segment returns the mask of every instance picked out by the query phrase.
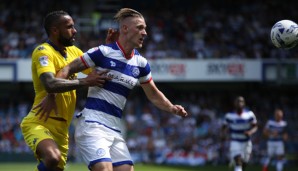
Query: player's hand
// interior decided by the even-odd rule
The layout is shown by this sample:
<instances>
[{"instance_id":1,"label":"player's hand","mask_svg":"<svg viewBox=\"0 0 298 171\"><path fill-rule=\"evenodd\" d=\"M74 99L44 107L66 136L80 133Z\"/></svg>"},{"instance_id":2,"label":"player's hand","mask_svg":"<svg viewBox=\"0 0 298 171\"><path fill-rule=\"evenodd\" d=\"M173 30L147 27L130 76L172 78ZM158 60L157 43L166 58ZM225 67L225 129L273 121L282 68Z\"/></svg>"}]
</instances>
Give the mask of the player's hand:
<instances>
[{"instance_id":1,"label":"player's hand","mask_svg":"<svg viewBox=\"0 0 298 171\"><path fill-rule=\"evenodd\" d=\"M39 120L45 119L44 120L45 123L49 117L52 110L54 110L56 116L58 116L58 112L55 99L56 95L54 94L48 94L48 95L44 97L44 98L39 104L32 108L35 109L39 108L40 109L36 112L35 116L38 116L39 114Z\"/></svg>"},{"instance_id":2,"label":"player's hand","mask_svg":"<svg viewBox=\"0 0 298 171\"><path fill-rule=\"evenodd\" d=\"M283 134L283 140L286 141L288 140L288 134Z\"/></svg>"},{"instance_id":3,"label":"player's hand","mask_svg":"<svg viewBox=\"0 0 298 171\"><path fill-rule=\"evenodd\" d=\"M88 74L86 78L81 79L84 83L84 85L89 86L94 86L103 87L104 83L109 80L111 80L111 78L107 76L107 72L108 74L109 70L100 70L102 71L96 70L95 69L90 73Z\"/></svg>"},{"instance_id":4,"label":"player's hand","mask_svg":"<svg viewBox=\"0 0 298 171\"><path fill-rule=\"evenodd\" d=\"M251 131L245 131L244 134L249 137L253 134L252 133Z\"/></svg>"},{"instance_id":5,"label":"player's hand","mask_svg":"<svg viewBox=\"0 0 298 171\"><path fill-rule=\"evenodd\" d=\"M119 34L119 32L115 29L109 28L107 32L107 36L105 40L106 44L112 43L118 40Z\"/></svg>"},{"instance_id":6,"label":"player's hand","mask_svg":"<svg viewBox=\"0 0 298 171\"><path fill-rule=\"evenodd\" d=\"M272 131L271 134L272 137L274 138L278 137L278 131Z\"/></svg>"},{"instance_id":7,"label":"player's hand","mask_svg":"<svg viewBox=\"0 0 298 171\"><path fill-rule=\"evenodd\" d=\"M188 114L185 110L184 107L183 107L180 105L174 105L172 109L172 113L173 113L179 116L184 117L188 116Z\"/></svg>"}]
</instances>

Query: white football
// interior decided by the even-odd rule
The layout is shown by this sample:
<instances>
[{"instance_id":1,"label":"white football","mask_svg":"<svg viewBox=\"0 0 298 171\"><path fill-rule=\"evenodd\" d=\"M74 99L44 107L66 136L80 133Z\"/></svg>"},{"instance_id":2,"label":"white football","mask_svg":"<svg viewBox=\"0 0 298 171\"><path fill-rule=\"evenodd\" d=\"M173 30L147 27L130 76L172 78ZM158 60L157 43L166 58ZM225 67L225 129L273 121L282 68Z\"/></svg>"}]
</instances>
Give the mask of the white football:
<instances>
[{"instance_id":1,"label":"white football","mask_svg":"<svg viewBox=\"0 0 298 171\"><path fill-rule=\"evenodd\" d=\"M274 25L271 30L271 40L275 47L276 46L278 48L290 49L294 47L298 44L298 25L294 22L290 20L281 20L274 24Z\"/></svg>"}]
</instances>

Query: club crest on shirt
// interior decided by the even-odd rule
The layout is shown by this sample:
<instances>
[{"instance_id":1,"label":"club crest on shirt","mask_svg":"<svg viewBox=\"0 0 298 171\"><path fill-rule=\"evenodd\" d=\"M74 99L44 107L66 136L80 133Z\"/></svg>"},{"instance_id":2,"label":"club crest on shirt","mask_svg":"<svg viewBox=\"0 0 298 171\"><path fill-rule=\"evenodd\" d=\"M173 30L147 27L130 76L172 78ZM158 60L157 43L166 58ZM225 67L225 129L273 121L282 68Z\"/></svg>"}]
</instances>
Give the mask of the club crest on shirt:
<instances>
[{"instance_id":1,"label":"club crest on shirt","mask_svg":"<svg viewBox=\"0 0 298 171\"><path fill-rule=\"evenodd\" d=\"M138 77L140 73L140 71L138 67L133 67L132 72L132 73L134 77Z\"/></svg>"},{"instance_id":2,"label":"club crest on shirt","mask_svg":"<svg viewBox=\"0 0 298 171\"><path fill-rule=\"evenodd\" d=\"M41 66L48 66L49 63L48 58L47 56L41 56L40 58L39 56L39 61Z\"/></svg>"},{"instance_id":3,"label":"club crest on shirt","mask_svg":"<svg viewBox=\"0 0 298 171\"><path fill-rule=\"evenodd\" d=\"M100 157L104 156L106 153L104 149L103 148L99 148L96 152L96 154Z\"/></svg>"}]
</instances>

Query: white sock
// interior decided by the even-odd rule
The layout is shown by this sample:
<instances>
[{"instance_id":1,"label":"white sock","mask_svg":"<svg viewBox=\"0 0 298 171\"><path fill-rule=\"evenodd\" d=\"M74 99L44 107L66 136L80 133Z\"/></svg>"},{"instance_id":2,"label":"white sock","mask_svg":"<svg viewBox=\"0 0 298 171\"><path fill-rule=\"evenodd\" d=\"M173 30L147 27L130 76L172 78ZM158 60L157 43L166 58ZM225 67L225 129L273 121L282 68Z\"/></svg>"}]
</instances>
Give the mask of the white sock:
<instances>
[{"instance_id":1,"label":"white sock","mask_svg":"<svg viewBox=\"0 0 298 171\"><path fill-rule=\"evenodd\" d=\"M276 166L276 170L278 171L282 171L283 169L283 161L279 160L278 162L277 160Z\"/></svg>"},{"instance_id":2,"label":"white sock","mask_svg":"<svg viewBox=\"0 0 298 171\"><path fill-rule=\"evenodd\" d=\"M242 166L235 166L234 171L242 171Z\"/></svg>"}]
</instances>

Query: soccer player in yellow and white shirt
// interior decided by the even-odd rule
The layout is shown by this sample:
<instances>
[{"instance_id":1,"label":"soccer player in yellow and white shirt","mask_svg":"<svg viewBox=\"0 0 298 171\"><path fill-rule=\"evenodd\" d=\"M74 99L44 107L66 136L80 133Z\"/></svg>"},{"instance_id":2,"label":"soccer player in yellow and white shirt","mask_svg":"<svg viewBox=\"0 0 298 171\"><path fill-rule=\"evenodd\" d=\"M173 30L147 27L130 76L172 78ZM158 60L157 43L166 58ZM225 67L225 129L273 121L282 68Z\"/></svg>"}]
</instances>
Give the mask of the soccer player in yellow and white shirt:
<instances>
[{"instance_id":1,"label":"soccer player in yellow and white shirt","mask_svg":"<svg viewBox=\"0 0 298 171\"><path fill-rule=\"evenodd\" d=\"M26 142L34 153L39 163L36 170L43 171L60 171L64 170L67 158L68 146L68 129L74 113L76 102L76 93L75 89L88 86L102 86L107 78L103 74L103 72L91 71L87 77L78 80L75 73L67 79L54 78L57 72L76 58L82 55L83 53L80 49L73 45L75 39L76 31L72 17L67 13L63 11L55 11L48 14L45 18L44 23L44 27L49 38L46 42L36 47L32 55L32 76L35 93L35 97L33 107L27 116L23 120L21 124L22 132ZM50 98L55 98L55 109L50 112L45 112L37 107L47 95ZM52 104L45 104L50 106Z\"/></svg>"}]
</instances>

